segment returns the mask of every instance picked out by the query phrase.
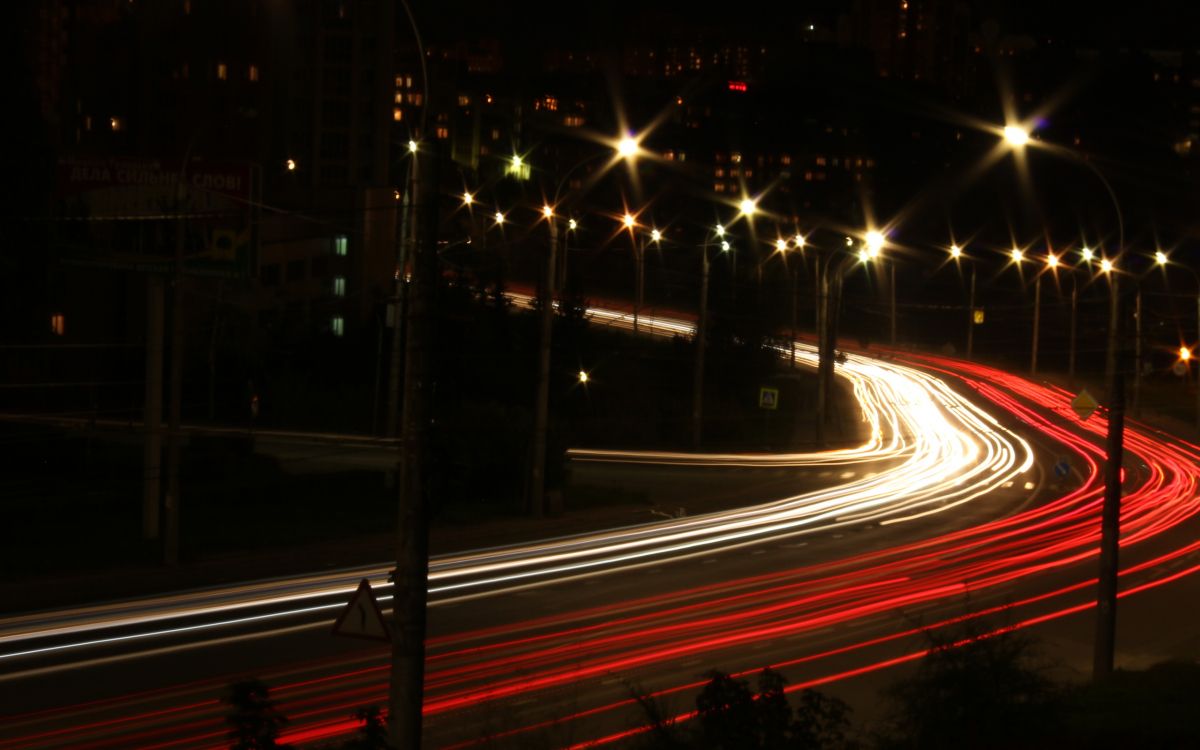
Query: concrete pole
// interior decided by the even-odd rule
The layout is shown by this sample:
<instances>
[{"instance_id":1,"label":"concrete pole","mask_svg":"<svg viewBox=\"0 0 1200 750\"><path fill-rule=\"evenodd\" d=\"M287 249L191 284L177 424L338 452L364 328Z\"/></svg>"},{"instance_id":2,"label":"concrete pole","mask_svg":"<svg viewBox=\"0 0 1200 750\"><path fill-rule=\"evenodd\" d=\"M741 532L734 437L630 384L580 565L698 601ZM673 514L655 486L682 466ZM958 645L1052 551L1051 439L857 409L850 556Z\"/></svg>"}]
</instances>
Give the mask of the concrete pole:
<instances>
[{"instance_id":1,"label":"concrete pole","mask_svg":"<svg viewBox=\"0 0 1200 750\"><path fill-rule=\"evenodd\" d=\"M531 515L536 518L542 517L545 511L545 471L548 415L548 395L550 374L552 333L554 313L553 305L558 237L556 219L550 216L547 220L549 228L549 243L544 278L540 298L540 332L538 378L535 396L535 404L532 466L530 476L529 509Z\"/></svg>"},{"instance_id":2,"label":"concrete pole","mask_svg":"<svg viewBox=\"0 0 1200 750\"><path fill-rule=\"evenodd\" d=\"M392 307L392 331L388 373L388 387L385 411L385 435L391 439L397 436L401 419L399 414L401 376L403 368L403 333L404 297L407 286L404 277L411 251L416 223L413 219L417 209L416 194L418 175L417 154L411 154L408 167L409 175L408 185L402 199L396 262L396 278L394 282L393 300L389 303Z\"/></svg>"},{"instance_id":3,"label":"concrete pole","mask_svg":"<svg viewBox=\"0 0 1200 750\"><path fill-rule=\"evenodd\" d=\"M635 298L634 309L633 332L637 335L639 324L639 317L644 299L644 244L638 241L635 236L633 243L635 258Z\"/></svg>"},{"instance_id":4,"label":"concrete pole","mask_svg":"<svg viewBox=\"0 0 1200 750\"><path fill-rule=\"evenodd\" d=\"M178 565L180 540L180 514L181 508L180 485L181 443L181 405L182 401L184 329L184 289L183 262L185 241L184 202L184 182L181 176L177 189L176 209L177 213L174 274L172 282L171 347L167 448L167 487L164 502L164 520L163 563L169 566Z\"/></svg>"},{"instance_id":5,"label":"concrete pole","mask_svg":"<svg viewBox=\"0 0 1200 750\"><path fill-rule=\"evenodd\" d=\"M796 268L791 268L791 322L789 344L790 353L789 364L789 369L795 369L796 363L796 347L798 304L798 274Z\"/></svg>"},{"instance_id":6,"label":"concrete pole","mask_svg":"<svg viewBox=\"0 0 1200 750\"><path fill-rule=\"evenodd\" d=\"M1123 456L1124 402L1124 380L1119 361L1121 315L1118 277L1114 272L1111 276L1111 295L1108 352L1106 367L1109 387L1109 408L1106 443L1105 488L1101 519L1101 532L1097 603L1096 632L1094 646L1093 680L1102 680L1113 672L1117 598L1120 508L1122 494L1121 481L1121 468Z\"/></svg>"},{"instance_id":7,"label":"concrete pole","mask_svg":"<svg viewBox=\"0 0 1200 750\"><path fill-rule=\"evenodd\" d=\"M895 262L889 264L890 276L890 344L894 349L897 342L897 303L896 296L897 292L896 283Z\"/></svg>"},{"instance_id":8,"label":"concrete pole","mask_svg":"<svg viewBox=\"0 0 1200 750\"><path fill-rule=\"evenodd\" d=\"M1068 377L1070 382L1074 383L1076 367L1077 327L1077 283L1073 274L1072 281L1070 316L1069 344Z\"/></svg>"},{"instance_id":9,"label":"concrete pole","mask_svg":"<svg viewBox=\"0 0 1200 750\"><path fill-rule=\"evenodd\" d=\"M1035 299L1033 323L1032 337L1030 374L1036 376L1037 372L1040 324L1040 297L1041 275L1039 274L1035 280Z\"/></svg>"},{"instance_id":10,"label":"concrete pole","mask_svg":"<svg viewBox=\"0 0 1200 750\"><path fill-rule=\"evenodd\" d=\"M967 360L971 360L973 356L973 333L975 325L974 318L976 290L976 269L972 264L969 289L968 320L966 351L966 356Z\"/></svg>"},{"instance_id":11,"label":"concrete pole","mask_svg":"<svg viewBox=\"0 0 1200 750\"><path fill-rule=\"evenodd\" d=\"M701 248L701 287L699 305L699 312L695 337L695 354L693 374L692 434L693 448L698 449L702 440L703 378L704 373L707 323L709 268L708 250L706 245Z\"/></svg>"},{"instance_id":12,"label":"concrete pole","mask_svg":"<svg viewBox=\"0 0 1200 750\"><path fill-rule=\"evenodd\" d=\"M398 476L398 508L396 542L396 567L393 573L392 647L388 705L388 726L393 748L421 748L428 568L428 537L424 469L426 451L431 370L429 363L432 346L433 295L438 279L436 248L437 202L429 199L414 216L417 240L412 249L412 272L404 321L406 327ZM421 195L435 196L443 141L433 141L429 168L422 170Z\"/></svg>"},{"instance_id":13,"label":"concrete pole","mask_svg":"<svg viewBox=\"0 0 1200 750\"><path fill-rule=\"evenodd\" d=\"M157 540L160 535L160 504L161 500L162 420L164 321L164 283L162 277L147 274L147 327L145 361L144 452L144 468L142 526L142 538L148 540Z\"/></svg>"},{"instance_id":14,"label":"concrete pole","mask_svg":"<svg viewBox=\"0 0 1200 750\"><path fill-rule=\"evenodd\" d=\"M1143 345L1142 306L1142 295L1140 285L1136 292L1135 299L1135 367L1132 400L1133 412L1135 416L1140 416L1140 396L1143 364Z\"/></svg>"}]
</instances>

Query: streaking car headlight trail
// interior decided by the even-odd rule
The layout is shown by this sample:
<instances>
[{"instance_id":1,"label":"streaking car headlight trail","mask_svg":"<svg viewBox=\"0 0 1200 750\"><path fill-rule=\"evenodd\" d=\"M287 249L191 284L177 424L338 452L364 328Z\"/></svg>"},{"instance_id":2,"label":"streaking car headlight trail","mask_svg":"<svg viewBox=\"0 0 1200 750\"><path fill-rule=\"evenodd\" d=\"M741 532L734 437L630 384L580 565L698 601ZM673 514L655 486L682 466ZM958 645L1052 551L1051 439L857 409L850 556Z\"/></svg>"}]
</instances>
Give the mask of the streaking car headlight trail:
<instances>
[{"instance_id":1,"label":"streaking car headlight trail","mask_svg":"<svg viewBox=\"0 0 1200 750\"><path fill-rule=\"evenodd\" d=\"M888 545L860 551L851 546L825 558L784 556L752 574L697 576L691 585L602 602L481 627L435 633L428 639L426 715L442 746L471 747L481 734L469 719L485 710L515 717L503 736L516 739L549 724L574 726L581 747L618 741L641 730L593 731L591 721L621 726L620 713L632 703L615 678L629 674L645 680L655 694L669 695L695 689L697 665L741 663L746 669L803 667L790 689L818 685L920 658L908 643L916 617L933 630L1003 611L1020 628L1084 611L1091 605L1099 530L1103 418L1080 423L1065 409L1071 393L995 370L946 358L899 354L882 360L850 353L836 371L853 388L870 436L863 444L835 451L782 456L596 452L579 460L813 467L870 460L886 461L886 468L833 487L712 514L435 558L431 570L432 607L471 606L470 598L515 596L515 591L742 549L781 549L807 536L875 524L906 532ZM86 658L90 649L69 644L117 629L146 633L143 644L111 658L138 658L135 649L167 644L203 649L203 631L188 631L187 639L150 633L194 619L211 627L211 642L241 632L221 621L239 616L279 615L277 630L257 620L252 638L306 625L307 616L287 612L344 597L363 572L381 578L381 571L364 569L262 582L74 611L33 615L8 626L6 648L36 647L40 639L67 646L58 664ZM1122 596L1150 590L1200 570L1200 545L1193 534L1167 533L1197 521L1200 447L1149 432L1131 422L1122 517ZM210 700L220 683L181 687L169 722L145 696L114 699L110 710L121 718L88 719L95 707L68 708L75 724L49 737L37 716L11 718L16 747L99 746L99 737L136 736L139 744L205 748L222 742L224 729L220 707ZM376 648L350 656L291 665L264 676L293 724L283 741L306 744L353 731L352 710L384 700L387 657ZM1015 422L1071 458L1077 480L1013 512L980 513L1004 486L1023 481L1034 466L1031 445L1007 426ZM588 686L596 701L571 708L553 702L571 685ZM638 329L689 336L687 323L659 324L642 315ZM816 354L801 344L797 357L811 366ZM956 526L922 524L933 519L965 519ZM560 713L525 715L541 704ZM631 325L631 319L615 313L611 325ZM1004 424L974 401L1006 415Z\"/></svg>"},{"instance_id":2,"label":"streaking car headlight trail","mask_svg":"<svg viewBox=\"0 0 1200 750\"><path fill-rule=\"evenodd\" d=\"M868 523L896 523L943 511L980 497L1030 468L1033 458L1029 444L937 380L913 368L851 355L835 371L851 384L870 437L863 445L847 449L781 455L691 454L690 461L704 465L819 466L864 460L899 462L884 472L834 487L716 513L432 559L430 567L431 606L590 576L611 574L649 565ZM319 602L346 595L363 576L385 585L387 571L383 565L320 576L300 577L7 621L0 631L0 664L23 656L70 651L187 633L199 636L252 622L287 621L324 609ZM690 335L693 329L683 321L643 316L643 329L652 335ZM602 310L588 311L614 325L633 325L627 316ZM816 367L816 351L803 345L796 352L801 363ZM620 452L623 458L646 461L664 454ZM516 296L516 304L532 304L532 299Z\"/></svg>"}]
</instances>

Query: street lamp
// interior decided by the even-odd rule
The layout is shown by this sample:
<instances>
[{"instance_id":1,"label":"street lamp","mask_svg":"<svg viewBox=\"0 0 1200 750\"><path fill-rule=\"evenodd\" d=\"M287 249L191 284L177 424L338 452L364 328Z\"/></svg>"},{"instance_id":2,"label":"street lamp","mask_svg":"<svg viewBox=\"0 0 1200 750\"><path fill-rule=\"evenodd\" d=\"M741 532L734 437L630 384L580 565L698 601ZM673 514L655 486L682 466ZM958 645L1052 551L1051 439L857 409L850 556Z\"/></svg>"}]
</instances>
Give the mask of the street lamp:
<instances>
[{"instance_id":1,"label":"street lamp","mask_svg":"<svg viewBox=\"0 0 1200 750\"><path fill-rule=\"evenodd\" d=\"M1120 327L1122 322L1118 275L1112 260L1103 257L1100 270L1109 277L1111 298L1106 373L1109 390L1108 419L1106 440L1105 491L1101 514L1101 534L1097 602L1096 634L1094 644L1093 679L1105 678L1112 673L1115 644L1120 515L1125 403L1123 374L1119 366L1118 348L1121 342ZM1068 149L1043 146L1055 153L1068 158L1091 171L1102 184L1112 203L1118 228L1117 257L1124 249L1124 234L1123 217L1115 191L1095 163ZM1015 151L1022 150L1031 140L1029 131L1022 126L1010 124L1003 129L1004 140Z\"/></svg>"},{"instance_id":2,"label":"street lamp","mask_svg":"<svg viewBox=\"0 0 1200 750\"><path fill-rule=\"evenodd\" d=\"M976 283L976 266L972 262L970 266L971 270L969 288L966 351L966 359L971 361L973 354L973 336L974 326L978 324L976 320L975 311ZM951 243L949 250L950 257L956 264L960 264L964 256L963 248L955 243Z\"/></svg>"},{"instance_id":3,"label":"street lamp","mask_svg":"<svg viewBox=\"0 0 1200 750\"><path fill-rule=\"evenodd\" d=\"M549 228L549 245L546 261L545 282L542 287L541 296L538 382L535 396L532 459L530 468L529 505L534 516L541 516L545 508L545 466L549 401L550 366L558 251L558 222L555 215L555 207L561 208L565 202L563 190L572 174L589 162L613 152L605 150L590 154L577 162L564 173L557 184L551 201L543 204L542 213ZM518 179L528 179L530 169L519 154L513 154L510 172ZM621 151L619 144L615 147L620 158L630 158ZM564 280L567 257L564 251L563 260Z\"/></svg>"},{"instance_id":4,"label":"street lamp","mask_svg":"<svg viewBox=\"0 0 1200 750\"><path fill-rule=\"evenodd\" d=\"M1161 250L1156 252L1156 260L1160 266L1165 267L1169 265L1184 269L1192 276L1196 286L1197 320L1197 334L1200 338L1200 274L1189 267L1177 264L1171 264L1168 257ZM1198 374L1197 383L1195 422L1196 429L1200 430L1200 374ZM1180 361L1188 362L1192 357L1193 353L1190 348L1180 345Z\"/></svg>"}]
</instances>

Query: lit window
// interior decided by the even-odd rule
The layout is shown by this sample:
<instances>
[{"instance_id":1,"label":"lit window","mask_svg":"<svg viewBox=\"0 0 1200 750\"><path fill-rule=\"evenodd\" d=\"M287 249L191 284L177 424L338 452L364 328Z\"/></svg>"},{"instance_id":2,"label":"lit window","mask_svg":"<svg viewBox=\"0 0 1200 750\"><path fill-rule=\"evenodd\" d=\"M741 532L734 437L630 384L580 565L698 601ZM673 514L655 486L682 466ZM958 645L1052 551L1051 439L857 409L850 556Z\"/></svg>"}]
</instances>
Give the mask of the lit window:
<instances>
[{"instance_id":1,"label":"lit window","mask_svg":"<svg viewBox=\"0 0 1200 750\"><path fill-rule=\"evenodd\" d=\"M714 188L715 192L725 192L725 184L722 182L714 183Z\"/></svg>"},{"instance_id":2,"label":"lit window","mask_svg":"<svg viewBox=\"0 0 1200 750\"><path fill-rule=\"evenodd\" d=\"M787 154L783 154L780 158L780 163L783 165L791 165L791 156Z\"/></svg>"},{"instance_id":3,"label":"lit window","mask_svg":"<svg viewBox=\"0 0 1200 750\"><path fill-rule=\"evenodd\" d=\"M218 80L227 80L227 65L223 62L218 62L216 68L216 72Z\"/></svg>"},{"instance_id":4,"label":"lit window","mask_svg":"<svg viewBox=\"0 0 1200 750\"><path fill-rule=\"evenodd\" d=\"M50 321L51 332L56 335L60 336L64 335L65 327L65 322L64 315L60 314L51 314Z\"/></svg>"},{"instance_id":5,"label":"lit window","mask_svg":"<svg viewBox=\"0 0 1200 750\"><path fill-rule=\"evenodd\" d=\"M827 162L825 156L816 156L815 161L816 165L821 166L825 166Z\"/></svg>"},{"instance_id":6,"label":"lit window","mask_svg":"<svg viewBox=\"0 0 1200 750\"><path fill-rule=\"evenodd\" d=\"M248 70L248 80L252 82L257 82L259 79L259 70L257 66L253 64L250 64Z\"/></svg>"},{"instance_id":7,"label":"lit window","mask_svg":"<svg viewBox=\"0 0 1200 750\"><path fill-rule=\"evenodd\" d=\"M333 295L339 297L345 297L346 280L345 277L339 276L335 276L333 280Z\"/></svg>"},{"instance_id":8,"label":"lit window","mask_svg":"<svg viewBox=\"0 0 1200 750\"><path fill-rule=\"evenodd\" d=\"M402 108L398 107L393 107L393 119L395 122L399 122L403 120L403 112Z\"/></svg>"},{"instance_id":9,"label":"lit window","mask_svg":"<svg viewBox=\"0 0 1200 750\"><path fill-rule=\"evenodd\" d=\"M730 155L730 161L733 163L740 163L742 159L742 155L736 152Z\"/></svg>"},{"instance_id":10,"label":"lit window","mask_svg":"<svg viewBox=\"0 0 1200 750\"><path fill-rule=\"evenodd\" d=\"M443 126L436 127L436 137L439 139L447 139L449 136L449 129Z\"/></svg>"},{"instance_id":11,"label":"lit window","mask_svg":"<svg viewBox=\"0 0 1200 750\"><path fill-rule=\"evenodd\" d=\"M344 320L343 316L337 315L332 317L331 322L331 330L334 336L341 337L344 335Z\"/></svg>"},{"instance_id":12,"label":"lit window","mask_svg":"<svg viewBox=\"0 0 1200 750\"><path fill-rule=\"evenodd\" d=\"M83 121L84 123L84 128L86 131L90 131L92 126L92 120L91 116L85 116Z\"/></svg>"},{"instance_id":13,"label":"lit window","mask_svg":"<svg viewBox=\"0 0 1200 750\"><path fill-rule=\"evenodd\" d=\"M340 256L346 256L348 249L348 238L344 235L339 235L334 238L334 254Z\"/></svg>"},{"instance_id":14,"label":"lit window","mask_svg":"<svg viewBox=\"0 0 1200 750\"><path fill-rule=\"evenodd\" d=\"M185 15L190 15L191 9L191 4L190 0L184 0L183 7L183 11Z\"/></svg>"},{"instance_id":15,"label":"lit window","mask_svg":"<svg viewBox=\"0 0 1200 750\"><path fill-rule=\"evenodd\" d=\"M411 88L412 86L412 79L411 75L405 77L405 84L404 84L406 88Z\"/></svg>"},{"instance_id":16,"label":"lit window","mask_svg":"<svg viewBox=\"0 0 1200 750\"><path fill-rule=\"evenodd\" d=\"M491 136L492 140L500 140L500 130L494 128L491 132Z\"/></svg>"},{"instance_id":17,"label":"lit window","mask_svg":"<svg viewBox=\"0 0 1200 750\"><path fill-rule=\"evenodd\" d=\"M399 88L404 86L404 76L396 75L394 81L395 87Z\"/></svg>"},{"instance_id":18,"label":"lit window","mask_svg":"<svg viewBox=\"0 0 1200 750\"><path fill-rule=\"evenodd\" d=\"M464 107L470 105L470 96L465 94L460 94L458 97L458 105Z\"/></svg>"}]
</instances>

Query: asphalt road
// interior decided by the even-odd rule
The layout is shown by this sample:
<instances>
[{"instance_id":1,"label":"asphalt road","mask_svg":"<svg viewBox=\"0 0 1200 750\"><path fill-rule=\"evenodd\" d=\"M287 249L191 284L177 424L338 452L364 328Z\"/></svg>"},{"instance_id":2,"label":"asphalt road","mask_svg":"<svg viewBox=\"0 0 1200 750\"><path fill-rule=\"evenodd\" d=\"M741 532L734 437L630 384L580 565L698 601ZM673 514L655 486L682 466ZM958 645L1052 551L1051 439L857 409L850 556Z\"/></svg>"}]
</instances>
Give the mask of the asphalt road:
<instances>
[{"instance_id":1,"label":"asphalt road","mask_svg":"<svg viewBox=\"0 0 1200 750\"><path fill-rule=\"evenodd\" d=\"M493 736L514 746L566 746L608 737L639 724L631 690L657 693L669 712L685 713L705 669L744 671L772 664L798 688L817 683L836 692L847 685L872 686L921 655L922 630L965 615L990 624L1039 628L1060 651L1067 673L1078 673L1089 640L1099 496L1100 418L1081 424L1064 408L1069 394L993 371L939 358L911 358L999 417L981 428L1031 448L1032 464L1006 462L980 473L980 491L958 495L966 468L935 478L939 458L920 454L916 433L900 452L884 457L840 457L835 467L798 458L793 466L689 466L613 463L588 466L594 481L637 487L669 506L689 507L689 515L618 534L621 545L696 533L696 548L654 555L635 566L611 562L614 536L547 543L554 554L605 561L596 574L542 574L518 583L478 570L485 561L524 571L547 550L500 551L444 561L446 573L483 588L434 592L430 620L426 716L429 747L455 746ZM344 571L343 580L270 582L269 591L294 590L306 610L280 615L279 605L260 603L253 586L236 622L209 629L211 612L176 615L156 627L173 630L149 638L135 619L101 631L108 643L13 656L14 634L34 626L6 621L1 741L13 747L213 747L223 742L221 692L232 679L255 674L273 685L296 742L315 742L349 732L354 708L384 700L387 656L380 646L332 637L327 630L357 571ZM1162 617L1171 592L1195 590L1198 454L1193 446L1132 426L1127 465L1122 588L1134 592L1122 602L1122 660L1197 648L1187 620ZM748 503L808 497L798 514L808 526L757 531L731 544L728 530L745 519L716 510L730 500ZM875 516L861 505L814 523L811 496L836 488L855 495L896 475L912 484L889 486L891 515ZM78 643L79 632L40 634L38 649ZM916 510L894 510L923 491L922 480L939 493ZM1060 481L1052 468L1066 456L1073 472ZM986 465L987 451L970 454L966 466ZM129 605L132 619L150 611L144 601ZM200 607L198 596L187 594L188 607Z\"/></svg>"}]
</instances>

